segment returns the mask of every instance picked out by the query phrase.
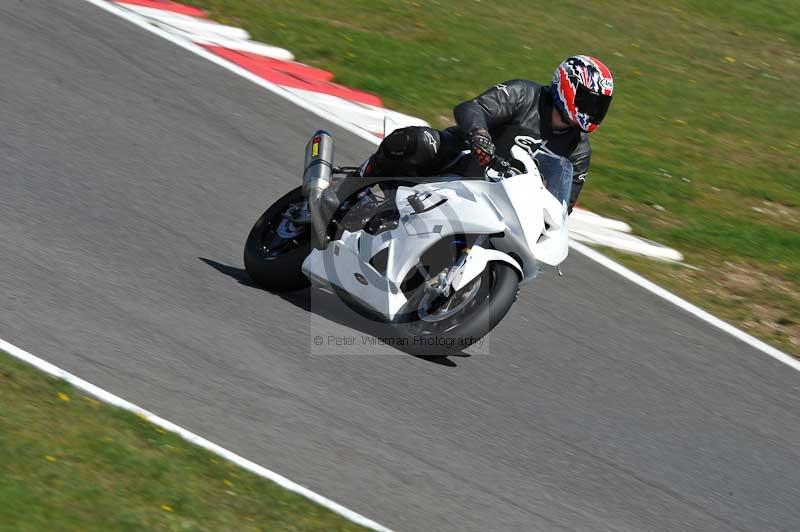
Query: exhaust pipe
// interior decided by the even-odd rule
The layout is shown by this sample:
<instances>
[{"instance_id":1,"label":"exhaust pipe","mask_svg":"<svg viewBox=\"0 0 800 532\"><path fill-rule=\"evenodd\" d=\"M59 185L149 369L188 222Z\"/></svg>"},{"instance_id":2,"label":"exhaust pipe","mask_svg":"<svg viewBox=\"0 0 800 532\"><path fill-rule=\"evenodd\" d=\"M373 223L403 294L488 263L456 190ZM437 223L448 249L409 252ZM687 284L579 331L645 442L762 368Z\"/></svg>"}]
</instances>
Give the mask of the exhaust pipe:
<instances>
[{"instance_id":1,"label":"exhaust pipe","mask_svg":"<svg viewBox=\"0 0 800 532\"><path fill-rule=\"evenodd\" d=\"M331 184L333 169L334 140L331 134L324 130L318 130L309 141L306 147L304 172L303 177L303 194L307 199L309 212L316 237L315 248L324 249L327 243L327 221L322 208L322 194Z\"/></svg>"}]
</instances>

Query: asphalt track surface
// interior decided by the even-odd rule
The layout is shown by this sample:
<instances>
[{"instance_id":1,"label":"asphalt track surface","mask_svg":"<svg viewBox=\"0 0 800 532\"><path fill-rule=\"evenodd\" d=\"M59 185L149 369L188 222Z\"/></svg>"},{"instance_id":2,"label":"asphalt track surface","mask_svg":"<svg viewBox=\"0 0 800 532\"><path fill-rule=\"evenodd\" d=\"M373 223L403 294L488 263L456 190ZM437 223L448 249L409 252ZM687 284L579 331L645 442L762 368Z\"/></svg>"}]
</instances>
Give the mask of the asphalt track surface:
<instances>
[{"instance_id":1,"label":"asphalt track surface","mask_svg":"<svg viewBox=\"0 0 800 532\"><path fill-rule=\"evenodd\" d=\"M489 353L435 360L420 359L388 348L359 345L371 327L359 324L332 301L314 297L316 314L308 311L309 294L284 299L248 285L241 268L242 243L253 221L268 203L298 183L303 144L320 124L337 134L339 163L358 162L372 147L249 82L86 3L72 0L28 0L0 4L0 337L397 530L442 531L560 530L581 531L800 531L800 374L574 253L561 279L551 275L529 287L491 338ZM355 338L351 356L311 355L315 335Z\"/></svg>"}]
</instances>

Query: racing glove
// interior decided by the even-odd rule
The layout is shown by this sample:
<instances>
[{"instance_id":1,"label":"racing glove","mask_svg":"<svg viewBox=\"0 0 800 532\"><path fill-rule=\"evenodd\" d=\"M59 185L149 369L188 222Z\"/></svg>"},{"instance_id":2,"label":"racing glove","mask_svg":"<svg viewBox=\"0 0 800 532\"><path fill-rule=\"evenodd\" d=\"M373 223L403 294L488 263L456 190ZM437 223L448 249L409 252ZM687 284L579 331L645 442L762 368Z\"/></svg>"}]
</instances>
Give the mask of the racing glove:
<instances>
[{"instance_id":1,"label":"racing glove","mask_svg":"<svg viewBox=\"0 0 800 532\"><path fill-rule=\"evenodd\" d=\"M486 129L480 128L476 128L471 130L468 137L470 147L478 162L482 166L487 166L490 164L495 153L495 146L489 133Z\"/></svg>"}]
</instances>

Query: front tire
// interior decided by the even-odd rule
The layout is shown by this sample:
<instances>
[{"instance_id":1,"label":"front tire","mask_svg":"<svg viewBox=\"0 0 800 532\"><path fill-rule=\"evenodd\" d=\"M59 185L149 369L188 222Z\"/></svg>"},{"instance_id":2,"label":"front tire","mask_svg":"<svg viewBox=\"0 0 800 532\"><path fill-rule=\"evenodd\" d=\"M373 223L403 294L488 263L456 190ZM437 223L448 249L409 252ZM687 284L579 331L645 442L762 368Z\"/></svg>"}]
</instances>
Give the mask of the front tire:
<instances>
[{"instance_id":1,"label":"front tire","mask_svg":"<svg viewBox=\"0 0 800 532\"><path fill-rule=\"evenodd\" d=\"M398 327L398 331L411 352L426 355L440 355L456 352L465 349L485 336L503 319L515 301L518 293L519 275L516 269L503 261L490 261L480 275L460 290L446 298L432 299L422 288L410 298Z\"/></svg>"},{"instance_id":2,"label":"front tire","mask_svg":"<svg viewBox=\"0 0 800 532\"><path fill-rule=\"evenodd\" d=\"M302 187L298 187L286 194L269 207L256 222L249 234L244 249L244 263L246 271L256 284L268 290L276 292L286 292L299 290L310 285L308 278L302 273L301 266L311 250L311 227L309 223L296 225L289 220L286 213L303 205L305 200L302 194Z\"/></svg>"}]
</instances>

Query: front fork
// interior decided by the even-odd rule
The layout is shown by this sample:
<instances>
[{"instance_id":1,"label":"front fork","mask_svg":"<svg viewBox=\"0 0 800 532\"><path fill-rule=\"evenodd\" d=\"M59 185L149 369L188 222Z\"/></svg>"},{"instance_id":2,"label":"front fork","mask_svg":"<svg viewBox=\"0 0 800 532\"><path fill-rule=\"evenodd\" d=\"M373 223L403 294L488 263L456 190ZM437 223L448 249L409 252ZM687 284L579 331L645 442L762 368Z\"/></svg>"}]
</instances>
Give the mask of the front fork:
<instances>
[{"instance_id":1,"label":"front fork","mask_svg":"<svg viewBox=\"0 0 800 532\"><path fill-rule=\"evenodd\" d=\"M445 269L437 275L427 280L425 290L445 298L449 297L452 287L453 281L461 274L466 264L471 247L467 247L463 249L453 265ZM485 242L489 235L479 235L471 246L481 246Z\"/></svg>"}]
</instances>

